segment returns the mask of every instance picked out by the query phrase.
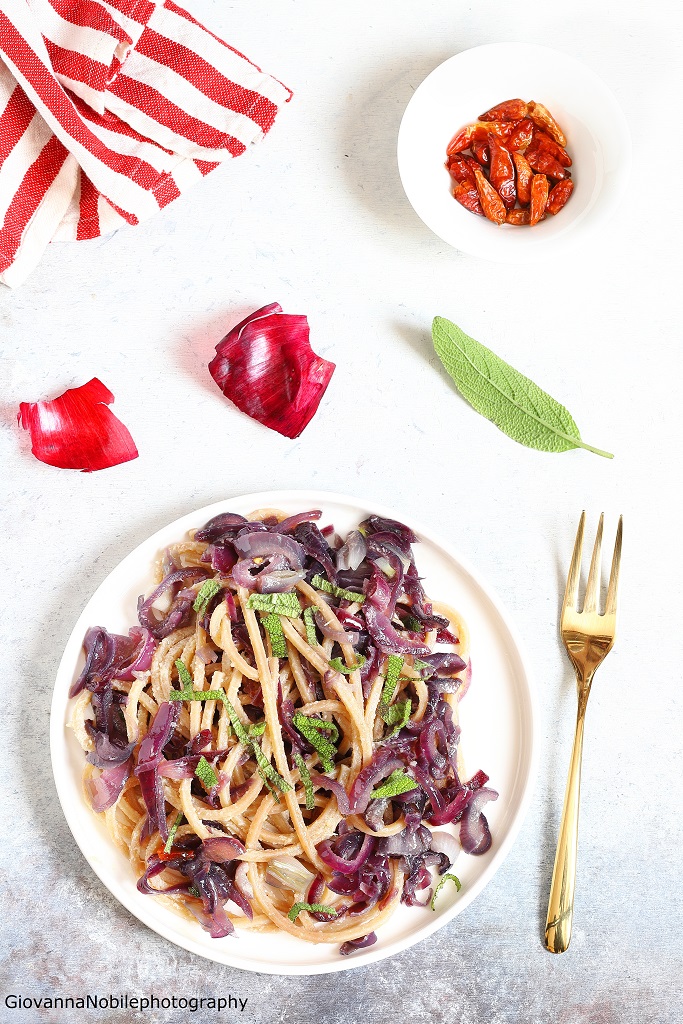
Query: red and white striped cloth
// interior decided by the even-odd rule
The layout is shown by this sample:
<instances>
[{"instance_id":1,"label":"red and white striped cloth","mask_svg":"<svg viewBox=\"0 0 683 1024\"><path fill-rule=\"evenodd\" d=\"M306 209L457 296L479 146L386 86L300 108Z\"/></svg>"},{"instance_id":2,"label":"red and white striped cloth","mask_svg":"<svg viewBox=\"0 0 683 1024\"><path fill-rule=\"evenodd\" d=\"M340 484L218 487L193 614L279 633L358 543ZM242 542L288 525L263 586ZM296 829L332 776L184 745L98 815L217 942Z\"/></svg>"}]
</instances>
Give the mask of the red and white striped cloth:
<instances>
[{"instance_id":1,"label":"red and white striped cloth","mask_svg":"<svg viewBox=\"0 0 683 1024\"><path fill-rule=\"evenodd\" d=\"M280 106L291 98L291 91L207 30L171 0L0 0L0 280L11 287L20 284L36 265L50 240L90 239L151 216L224 161L239 154L269 131Z\"/></svg>"}]
</instances>

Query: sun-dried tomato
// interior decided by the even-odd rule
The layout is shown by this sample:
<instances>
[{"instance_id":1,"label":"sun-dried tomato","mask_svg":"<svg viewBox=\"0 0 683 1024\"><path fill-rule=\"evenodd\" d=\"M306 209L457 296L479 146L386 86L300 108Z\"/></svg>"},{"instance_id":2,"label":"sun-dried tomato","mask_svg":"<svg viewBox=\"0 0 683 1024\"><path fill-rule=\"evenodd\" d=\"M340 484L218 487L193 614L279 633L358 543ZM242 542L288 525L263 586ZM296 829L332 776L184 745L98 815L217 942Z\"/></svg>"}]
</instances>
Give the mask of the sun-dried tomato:
<instances>
[{"instance_id":1,"label":"sun-dried tomato","mask_svg":"<svg viewBox=\"0 0 683 1024\"><path fill-rule=\"evenodd\" d=\"M530 202L532 170L524 155L517 153L512 154L517 176L516 183L518 200L522 206L526 206Z\"/></svg>"},{"instance_id":2,"label":"sun-dried tomato","mask_svg":"<svg viewBox=\"0 0 683 1024\"><path fill-rule=\"evenodd\" d=\"M490 154L490 182L497 191L505 206L506 210L510 210L514 208L517 198L514 167L512 157L508 150L499 144L495 137L491 133L488 137Z\"/></svg>"},{"instance_id":3,"label":"sun-dried tomato","mask_svg":"<svg viewBox=\"0 0 683 1024\"><path fill-rule=\"evenodd\" d=\"M454 183L452 194L464 207L498 224L535 225L548 214L555 214L566 204L573 190L570 168L573 162L565 147L566 139L559 125L544 105L515 98L495 105L473 122L456 133L447 148L446 166Z\"/></svg>"},{"instance_id":4,"label":"sun-dried tomato","mask_svg":"<svg viewBox=\"0 0 683 1024\"><path fill-rule=\"evenodd\" d=\"M543 174L537 174L532 177L531 188L530 217L529 222L532 227L544 217L548 195L549 185L547 177Z\"/></svg>"},{"instance_id":5,"label":"sun-dried tomato","mask_svg":"<svg viewBox=\"0 0 683 1024\"><path fill-rule=\"evenodd\" d=\"M530 221L530 211L527 209L513 209L508 212L506 218L506 223L514 225L528 225Z\"/></svg>"},{"instance_id":6,"label":"sun-dried tomato","mask_svg":"<svg viewBox=\"0 0 683 1024\"><path fill-rule=\"evenodd\" d=\"M499 224L504 223L506 216L506 211L505 206L500 196L486 178L481 170L477 169L475 173L480 202L485 216L494 223Z\"/></svg>"},{"instance_id":7,"label":"sun-dried tomato","mask_svg":"<svg viewBox=\"0 0 683 1024\"><path fill-rule=\"evenodd\" d=\"M469 148L472 142L486 141L488 134L491 133L502 139L507 139L514 125L510 122L482 121L477 121L460 130L453 138L447 147L447 155L453 155Z\"/></svg>"},{"instance_id":8,"label":"sun-dried tomato","mask_svg":"<svg viewBox=\"0 0 683 1024\"><path fill-rule=\"evenodd\" d=\"M548 196L545 209L547 213L554 215L565 205L573 190L575 184L570 180L565 180L559 182L553 187Z\"/></svg>"},{"instance_id":9,"label":"sun-dried tomato","mask_svg":"<svg viewBox=\"0 0 683 1024\"><path fill-rule=\"evenodd\" d=\"M477 161L482 166L488 167L490 163L490 152L488 143L485 141L473 141L471 148Z\"/></svg>"},{"instance_id":10,"label":"sun-dried tomato","mask_svg":"<svg viewBox=\"0 0 683 1024\"><path fill-rule=\"evenodd\" d=\"M476 187L474 174L465 157L458 155L451 156L446 165L452 178L458 183L468 182Z\"/></svg>"},{"instance_id":11,"label":"sun-dried tomato","mask_svg":"<svg viewBox=\"0 0 683 1024\"><path fill-rule=\"evenodd\" d=\"M533 144L535 148L540 148L550 153L563 167L571 167L572 161L567 152L563 147L559 145L546 133L536 128L533 137Z\"/></svg>"},{"instance_id":12,"label":"sun-dried tomato","mask_svg":"<svg viewBox=\"0 0 683 1024\"><path fill-rule=\"evenodd\" d=\"M525 117L527 113L527 103L520 99L512 99L498 104L487 111L479 117L479 121L515 121Z\"/></svg>"},{"instance_id":13,"label":"sun-dried tomato","mask_svg":"<svg viewBox=\"0 0 683 1024\"><path fill-rule=\"evenodd\" d=\"M533 145L526 150L525 156L532 169L536 172L544 174L556 180L561 180L567 177L567 173L558 160L546 150L536 147Z\"/></svg>"},{"instance_id":14,"label":"sun-dried tomato","mask_svg":"<svg viewBox=\"0 0 683 1024\"><path fill-rule=\"evenodd\" d=\"M534 134L535 127L533 122L528 118L524 118L514 124L513 130L505 144L510 151L526 149L531 144Z\"/></svg>"},{"instance_id":15,"label":"sun-dried tomato","mask_svg":"<svg viewBox=\"0 0 683 1024\"><path fill-rule=\"evenodd\" d=\"M484 213L481 205L477 188L469 182L456 183L453 189L453 195L456 200L468 210L483 217Z\"/></svg>"},{"instance_id":16,"label":"sun-dried tomato","mask_svg":"<svg viewBox=\"0 0 683 1024\"><path fill-rule=\"evenodd\" d=\"M539 103L533 101L528 104L528 115L532 121L548 133L552 139L561 146L566 146L567 142L566 138L559 125L555 120L546 107Z\"/></svg>"}]
</instances>

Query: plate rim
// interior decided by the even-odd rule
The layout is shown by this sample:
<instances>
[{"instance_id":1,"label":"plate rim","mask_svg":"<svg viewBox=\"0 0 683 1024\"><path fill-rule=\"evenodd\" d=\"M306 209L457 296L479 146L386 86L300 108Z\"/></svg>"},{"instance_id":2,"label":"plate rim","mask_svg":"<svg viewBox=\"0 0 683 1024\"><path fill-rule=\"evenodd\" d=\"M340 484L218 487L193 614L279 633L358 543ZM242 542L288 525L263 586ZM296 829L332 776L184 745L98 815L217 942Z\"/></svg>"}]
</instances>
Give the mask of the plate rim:
<instances>
[{"instance_id":1,"label":"plate rim","mask_svg":"<svg viewBox=\"0 0 683 1024\"><path fill-rule=\"evenodd\" d=\"M277 507L277 501L302 502L302 506L325 507L325 503L359 508L368 513L398 519L402 514L390 506L337 492L303 488L278 489L233 495L192 510L161 526L132 549L111 569L92 592L71 630L56 672L50 711L50 749L52 773L61 808L75 843L91 869L113 898L141 923L163 939L211 962L251 972L288 977L321 975L367 966L393 956L419 943L449 923L479 895L503 864L517 838L530 806L538 774L539 746L538 728L539 716L538 691L530 668L531 660L511 614L494 590L449 541L411 515L411 528L449 555L492 605L505 628L517 654L528 701L527 725L529 736L526 774L520 799L504 837L491 860L473 886L452 905L419 929L419 934L397 939L387 946L367 948L346 959L317 964L296 964L262 963L234 956L222 947L219 958L190 937L169 933L126 893L113 892L107 879L107 873L85 850L64 789L67 766L57 759L64 742L65 714L69 700L61 691L64 678L70 680L73 673L73 646L77 639L79 652L91 604L100 590L122 565L135 562L141 550L162 533L177 526L186 531L197 517L211 518L231 505L249 503L252 508Z\"/></svg>"}]
</instances>

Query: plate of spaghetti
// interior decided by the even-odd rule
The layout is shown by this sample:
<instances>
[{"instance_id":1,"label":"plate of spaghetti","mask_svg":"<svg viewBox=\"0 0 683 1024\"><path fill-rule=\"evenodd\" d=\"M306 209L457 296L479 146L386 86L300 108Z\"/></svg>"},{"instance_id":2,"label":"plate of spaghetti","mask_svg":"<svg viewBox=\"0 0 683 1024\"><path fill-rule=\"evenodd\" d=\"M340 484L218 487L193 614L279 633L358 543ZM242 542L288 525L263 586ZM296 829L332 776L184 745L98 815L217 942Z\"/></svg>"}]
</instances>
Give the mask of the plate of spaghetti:
<instances>
[{"instance_id":1,"label":"plate of spaghetti","mask_svg":"<svg viewBox=\"0 0 683 1024\"><path fill-rule=\"evenodd\" d=\"M447 542L393 512L338 495L307 491L280 491L230 499L191 513L161 530L128 555L99 586L74 628L58 670L51 719L52 764L60 801L76 842L104 884L138 919L179 946L223 964L266 973L321 974L377 961L423 939L465 909L497 870L514 840L527 807L535 767L533 694L518 638L499 602Z\"/></svg>"}]
</instances>

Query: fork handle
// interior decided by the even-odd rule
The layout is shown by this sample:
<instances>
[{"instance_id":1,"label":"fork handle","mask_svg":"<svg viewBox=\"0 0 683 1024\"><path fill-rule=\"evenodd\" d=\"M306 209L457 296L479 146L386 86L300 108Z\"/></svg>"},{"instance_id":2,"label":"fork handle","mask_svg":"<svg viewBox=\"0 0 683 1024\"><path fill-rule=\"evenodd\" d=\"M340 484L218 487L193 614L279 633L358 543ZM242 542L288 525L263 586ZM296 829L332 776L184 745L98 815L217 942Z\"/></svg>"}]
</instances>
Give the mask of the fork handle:
<instances>
[{"instance_id":1,"label":"fork handle","mask_svg":"<svg viewBox=\"0 0 683 1024\"><path fill-rule=\"evenodd\" d=\"M564 800L561 823L552 877L545 931L545 946L550 952L559 953L566 951L570 943L572 928L577 855L581 769L586 702L580 699L570 765Z\"/></svg>"}]
</instances>

